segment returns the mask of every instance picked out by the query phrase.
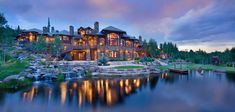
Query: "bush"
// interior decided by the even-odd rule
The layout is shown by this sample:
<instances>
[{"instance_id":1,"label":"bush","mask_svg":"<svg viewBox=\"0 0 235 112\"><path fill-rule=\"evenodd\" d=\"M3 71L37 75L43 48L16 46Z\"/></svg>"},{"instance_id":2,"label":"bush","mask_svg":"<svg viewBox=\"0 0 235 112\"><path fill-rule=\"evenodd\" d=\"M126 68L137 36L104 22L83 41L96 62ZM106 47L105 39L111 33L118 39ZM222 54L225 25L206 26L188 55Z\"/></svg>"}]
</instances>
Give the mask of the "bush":
<instances>
[{"instance_id":1,"label":"bush","mask_svg":"<svg viewBox=\"0 0 235 112\"><path fill-rule=\"evenodd\" d=\"M40 61L39 64L42 65L46 65L46 62L44 61Z\"/></svg>"},{"instance_id":2,"label":"bush","mask_svg":"<svg viewBox=\"0 0 235 112\"><path fill-rule=\"evenodd\" d=\"M12 60L2 65L0 65L0 80L2 80L7 77L11 75L18 74L22 71L29 66L29 65L28 61L22 60L23 61L16 60Z\"/></svg>"},{"instance_id":3,"label":"bush","mask_svg":"<svg viewBox=\"0 0 235 112\"><path fill-rule=\"evenodd\" d=\"M124 56L123 61L127 61L127 57L125 57Z\"/></svg>"},{"instance_id":4,"label":"bush","mask_svg":"<svg viewBox=\"0 0 235 112\"><path fill-rule=\"evenodd\" d=\"M137 61L141 59L140 58L138 57L133 60Z\"/></svg>"},{"instance_id":5,"label":"bush","mask_svg":"<svg viewBox=\"0 0 235 112\"><path fill-rule=\"evenodd\" d=\"M60 81L64 81L64 75L61 73L60 72L57 76L57 80Z\"/></svg>"},{"instance_id":6,"label":"bush","mask_svg":"<svg viewBox=\"0 0 235 112\"><path fill-rule=\"evenodd\" d=\"M99 58L98 59L97 61L98 65L105 65L103 66L108 65L108 61L109 61L108 57L103 56Z\"/></svg>"},{"instance_id":7,"label":"bush","mask_svg":"<svg viewBox=\"0 0 235 112\"><path fill-rule=\"evenodd\" d=\"M28 79L20 81L18 80L14 80L9 82L1 83L0 84L0 89L17 89L23 87L28 86L32 84L32 81Z\"/></svg>"},{"instance_id":8,"label":"bush","mask_svg":"<svg viewBox=\"0 0 235 112\"><path fill-rule=\"evenodd\" d=\"M87 70L85 76L87 78L92 78L92 72L89 70Z\"/></svg>"},{"instance_id":9,"label":"bush","mask_svg":"<svg viewBox=\"0 0 235 112\"><path fill-rule=\"evenodd\" d=\"M64 60L68 61L72 61L72 57L68 54L67 53L64 57Z\"/></svg>"},{"instance_id":10,"label":"bush","mask_svg":"<svg viewBox=\"0 0 235 112\"><path fill-rule=\"evenodd\" d=\"M141 63L146 62L153 62L155 60L152 58L148 57L144 57L140 59L140 62L143 62Z\"/></svg>"}]
</instances>

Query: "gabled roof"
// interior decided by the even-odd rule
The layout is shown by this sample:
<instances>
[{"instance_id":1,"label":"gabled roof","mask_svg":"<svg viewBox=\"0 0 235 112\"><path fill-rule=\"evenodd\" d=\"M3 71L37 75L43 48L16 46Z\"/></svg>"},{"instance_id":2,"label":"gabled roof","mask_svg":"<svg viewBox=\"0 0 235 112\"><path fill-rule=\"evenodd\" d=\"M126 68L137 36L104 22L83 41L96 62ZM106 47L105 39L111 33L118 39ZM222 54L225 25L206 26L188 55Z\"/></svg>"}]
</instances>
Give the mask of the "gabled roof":
<instances>
[{"instance_id":1,"label":"gabled roof","mask_svg":"<svg viewBox=\"0 0 235 112\"><path fill-rule=\"evenodd\" d=\"M126 32L120 29L116 28L112 26L110 26L105 28L101 31L112 31L117 32L126 33Z\"/></svg>"}]
</instances>

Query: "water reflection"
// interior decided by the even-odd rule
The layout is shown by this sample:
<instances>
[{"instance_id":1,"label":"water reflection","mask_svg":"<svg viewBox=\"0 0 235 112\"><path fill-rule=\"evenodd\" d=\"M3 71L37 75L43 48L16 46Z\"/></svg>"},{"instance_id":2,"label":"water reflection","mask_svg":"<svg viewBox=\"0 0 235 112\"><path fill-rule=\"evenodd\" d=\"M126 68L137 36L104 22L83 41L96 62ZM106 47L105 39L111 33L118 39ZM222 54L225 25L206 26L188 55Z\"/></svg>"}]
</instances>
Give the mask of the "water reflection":
<instances>
[{"instance_id":1,"label":"water reflection","mask_svg":"<svg viewBox=\"0 0 235 112\"><path fill-rule=\"evenodd\" d=\"M235 73L228 73L227 72L226 77L229 82L231 82L235 84Z\"/></svg>"},{"instance_id":2,"label":"water reflection","mask_svg":"<svg viewBox=\"0 0 235 112\"><path fill-rule=\"evenodd\" d=\"M94 105L112 106L115 104L120 104L124 102L125 98L126 97L134 93L137 93L140 88L145 87L148 85L150 86L150 89L154 89L156 86L159 78L158 76L155 76L151 77L141 77L137 78L121 79L105 79L87 80L71 81L67 82L63 82L59 84L59 87L48 88L47 86L43 85L36 85L29 89L29 90L22 93L22 100L25 101L31 102L40 97L49 101L52 99L52 96L56 96L54 98L58 99L59 98L61 105L69 104L75 100L75 101L79 107L84 106L88 104ZM59 90L57 89L55 88L59 88Z\"/></svg>"},{"instance_id":3,"label":"water reflection","mask_svg":"<svg viewBox=\"0 0 235 112\"><path fill-rule=\"evenodd\" d=\"M156 76L149 76L130 78L118 78L86 79L57 83L40 82L27 89L22 90L9 93L9 92L0 91L0 111L2 112L14 111L18 112L20 110L27 112L28 111L49 111L64 111L68 112L75 111L144 111L184 111L230 111L234 110L235 98L233 94L235 93L235 74L218 74L214 72L205 72L204 74L200 74L196 71L192 71L189 75L185 75L166 73L160 74Z\"/></svg>"}]
</instances>

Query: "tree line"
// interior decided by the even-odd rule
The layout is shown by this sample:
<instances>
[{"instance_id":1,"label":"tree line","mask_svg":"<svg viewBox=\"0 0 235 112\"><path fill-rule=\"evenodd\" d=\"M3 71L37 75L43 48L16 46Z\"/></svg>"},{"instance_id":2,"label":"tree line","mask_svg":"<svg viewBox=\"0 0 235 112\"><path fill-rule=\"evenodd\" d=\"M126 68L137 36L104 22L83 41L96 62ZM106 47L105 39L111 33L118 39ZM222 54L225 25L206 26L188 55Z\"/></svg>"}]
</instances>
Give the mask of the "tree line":
<instances>
[{"instance_id":1,"label":"tree line","mask_svg":"<svg viewBox=\"0 0 235 112\"><path fill-rule=\"evenodd\" d=\"M4 16L3 13L0 13L0 63L5 63L9 57L7 51L10 51L7 49L11 49L15 44L15 41L16 37L24 30L21 30L19 26L15 29L11 28L7 23L8 22ZM61 49L61 41L57 35L52 43L47 43L44 37L41 35L40 37L39 35L37 41L32 42L30 48L29 46L29 50L30 50L36 53L45 53L49 51L52 55L58 57Z\"/></svg>"},{"instance_id":2,"label":"tree line","mask_svg":"<svg viewBox=\"0 0 235 112\"><path fill-rule=\"evenodd\" d=\"M217 51L209 53L199 49L198 51L192 51L194 50L186 51L179 51L179 50L176 44L174 44L171 42L167 42L161 43L158 45L156 41L154 39L150 39L149 41L144 40L143 43L143 47L145 50L148 57L156 58L160 58L159 57L161 53L167 54L169 59L174 60L180 59L184 60L188 62L204 64L212 64L213 58L213 57L217 57L221 63L235 62L235 47L234 47L231 49L227 49L224 51L223 52Z\"/></svg>"},{"instance_id":3,"label":"tree line","mask_svg":"<svg viewBox=\"0 0 235 112\"><path fill-rule=\"evenodd\" d=\"M5 63L7 59L8 61L9 57L10 56L8 56L6 51L8 51L7 48L8 50L10 46L11 47L15 42L14 40L16 36L20 33L20 29L19 27L16 29L11 28L8 24L7 26L7 22L8 22L4 16L3 13L0 13L0 63Z\"/></svg>"}]
</instances>

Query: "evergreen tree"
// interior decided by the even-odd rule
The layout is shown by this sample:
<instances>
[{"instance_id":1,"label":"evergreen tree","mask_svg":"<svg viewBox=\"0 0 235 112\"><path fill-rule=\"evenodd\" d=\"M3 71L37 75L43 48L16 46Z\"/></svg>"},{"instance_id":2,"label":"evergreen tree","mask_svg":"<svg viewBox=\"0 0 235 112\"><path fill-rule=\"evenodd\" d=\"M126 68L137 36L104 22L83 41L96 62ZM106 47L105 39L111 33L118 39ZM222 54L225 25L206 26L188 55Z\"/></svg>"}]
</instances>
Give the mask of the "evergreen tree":
<instances>
[{"instance_id":1,"label":"evergreen tree","mask_svg":"<svg viewBox=\"0 0 235 112\"><path fill-rule=\"evenodd\" d=\"M159 52L157 43L154 39L150 39L148 44L147 51L148 55L153 58L156 58L158 54L159 56L160 52Z\"/></svg>"},{"instance_id":2,"label":"evergreen tree","mask_svg":"<svg viewBox=\"0 0 235 112\"><path fill-rule=\"evenodd\" d=\"M231 52L231 55L232 61L235 61L235 47L233 47L230 52Z\"/></svg>"},{"instance_id":3,"label":"evergreen tree","mask_svg":"<svg viewBox=\"0 0 235 112\"><path fill-rule=\"evenodd\" d=\"M50 46L50 48L51 54L57 57L58 57L61 49L62 44L61 46L62 43L58 36L56 36L54 41L53 42Z\"/></svg>"},{"instance_id":4,"label":"evergreen tree","mask_svg":"<svg viewBox=\"0 0 235 112\"><path fill-rule=\"evenodd\" d=\"M3 13L0 13L0 27L3 27L7 22L6 18L4 17Z\"/></svg>"},{"instance_id":5,"label":"evergreen tree","mask_svg":"<svg viewBox=\"0 0 235 112\"><path fill-rule=\"evenodd\" d=\"M45 53L47 50L47 44L43 36L39 36L37 41L36 42L32 42L31 47L30 45L30 49L38 53Z\"/></svg>"}]
</instances>

